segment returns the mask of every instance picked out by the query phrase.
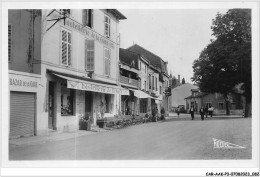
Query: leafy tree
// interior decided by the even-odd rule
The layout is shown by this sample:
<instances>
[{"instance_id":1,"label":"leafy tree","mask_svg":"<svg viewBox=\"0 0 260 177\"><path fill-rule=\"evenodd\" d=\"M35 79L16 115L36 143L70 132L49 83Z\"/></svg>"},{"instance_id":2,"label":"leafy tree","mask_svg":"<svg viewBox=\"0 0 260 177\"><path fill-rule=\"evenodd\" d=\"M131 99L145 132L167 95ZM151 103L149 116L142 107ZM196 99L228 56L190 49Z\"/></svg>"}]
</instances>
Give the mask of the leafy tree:
<instances>
[{"instance_id":1,"label":"leafy tree","mask_svg":"<svg viewBox=\"0 0 260 177\"><path fill-rule=\"evenodd\" d=\"M183 77L182 82L182 84L185 84L185 79Z\"/></svg>"},{"instance_id":2,"label":"leafy tree","mask_svg":"<svg viewBox=\"0 0 260 177\"><path fill-rule=\"evenodd\" d=\"M231 9L225 14L220 14L218 13L212 24L211 28L213 31L212 35L216 38L201 52L199 59L195 60L193 64L193 68L194 74L192 79L200 88L203 92L212 93L216 92L221 93L226 97L226 102L227 114L229 114L227 93L234 92L234 87L238 84L243 83L244 94L246 98L246 103L245 116L248 116L249 108L251 101L252 94L251 89L252 80L251 67L251 9Z\"/></svg>"}]
</instances>

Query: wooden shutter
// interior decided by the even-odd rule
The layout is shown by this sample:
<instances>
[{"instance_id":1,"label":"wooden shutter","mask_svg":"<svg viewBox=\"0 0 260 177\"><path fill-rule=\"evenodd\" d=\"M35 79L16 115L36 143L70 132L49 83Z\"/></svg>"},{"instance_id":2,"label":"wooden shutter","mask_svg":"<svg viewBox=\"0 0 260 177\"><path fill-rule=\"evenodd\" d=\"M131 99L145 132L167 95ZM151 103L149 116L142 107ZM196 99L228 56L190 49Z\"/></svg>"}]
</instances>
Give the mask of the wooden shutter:
<instances>
[{"instance_id":1,"label":"wooden shutter","mask_svg":"<svg viewBox=\"0 0 260 177\"><path fill-rule=\"evenodd\" d=\"M20 92L11 92L10 95L10 137L32 136L34 135L35 127L34 129L35 119L35 95L34 93Z\"/></svg>"},{"instance_id":2,"label":"wooden shutter","mask_svg":"<svg viewBox=\"0 0 260 177\"><path fill-rule=\"evenodd\" d=\"M61 60L62 64L66 65L71 66L71 61L72 55L71 57L72 47L72 40L71 33L65 30L61 30Z\"/></svg>"},{"instance_id":3,"label":"wooden shutter","mask_svg":"<svg viewBox=\"0 0 260 177\"><path fill-rule=\"evenodd\" d=\"M8 25L8 60L10 61L11 60L11 56L12 42L12 26L10 25Z\"/></svg>"},{"instance_id":4,"label":"wooden shutter","mask_svg":"<svg viewBox=\"0 0 260 177\"><path fill-rule=\"evenodd\" d=\"M85 67L87 71L94 71L94 56L95 58L94 54L95 48L94 44L94 40L85 40Z\"/></svg>"},{"instance_id":5,"label":"wooden shutter","mask_svg":"<svg viewBox=\"0 0 260 177\"><path fill-rule=\"evenodd\" d=\"M68 65L71 66L71 49L72 51L71 46L71 33L70 32L66 32L68 33Z\"/></svg>"},{"instance_id":6,"label":"wooden shutter","mask_svg":"<svg viewBox=\"0 0 260 177\"><path fill-rule=\"evenodd\" d=\"M109 77L110 73L110 56L111 58L110 50L106 48L105 49L104 53L105 52L104 56L105 58L105 75L108 75Z\"/></svg>"},{"instance_id":7,"label":"wooden shutter","mask_svg":"<svg viewBox=\"0 0 260 177\"><path fill-rule=\"evenodd\" d=\"M62 31L61 35L62 43L61 41L62 49L61 47L62 53L61 51L62 55L61 57L62 59L62 64L67 65L67 31L63 30Z\"/></svg>"}]
</instances>

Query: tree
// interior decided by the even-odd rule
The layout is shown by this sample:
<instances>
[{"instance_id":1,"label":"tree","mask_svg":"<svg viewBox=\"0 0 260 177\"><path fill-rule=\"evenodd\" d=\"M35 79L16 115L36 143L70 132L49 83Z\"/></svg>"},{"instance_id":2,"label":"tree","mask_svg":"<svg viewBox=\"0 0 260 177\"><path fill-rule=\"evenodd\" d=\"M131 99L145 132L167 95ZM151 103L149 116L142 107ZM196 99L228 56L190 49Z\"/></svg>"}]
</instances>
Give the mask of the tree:
<instances>
[{"instance_id":1,"label":"tree","mask_svg":"<svg viewBox=\"0 0 260 177\"><path fill-rule=\"evenodd\" d=\"M185 84L185 79L183 77L182 82L182 84Z\"/></svg>"},{"instance_id":2,"label":"tree","mask_svg":"<svg viewBox=\"0 0 260 177\"><path fill-rule=\"evenodd\" d=\"M215 38L201 53L198 59L193 62L193 69L194 73L192 79L200 88L202 92L212 93L216 92L221 93L226 97L226 113L229 114L228 103L228 93L233 92L236 85L243 83L244 94L246 98L246 103L245 116L248 116L249 106L251 103L252 92L251 91L252 78L251 69L251 9L233 9L232 10L228 10L226 14L217 14L216 18L213 21L211 28L213 31L213 35Z\"/></svg>"}]
</instances>

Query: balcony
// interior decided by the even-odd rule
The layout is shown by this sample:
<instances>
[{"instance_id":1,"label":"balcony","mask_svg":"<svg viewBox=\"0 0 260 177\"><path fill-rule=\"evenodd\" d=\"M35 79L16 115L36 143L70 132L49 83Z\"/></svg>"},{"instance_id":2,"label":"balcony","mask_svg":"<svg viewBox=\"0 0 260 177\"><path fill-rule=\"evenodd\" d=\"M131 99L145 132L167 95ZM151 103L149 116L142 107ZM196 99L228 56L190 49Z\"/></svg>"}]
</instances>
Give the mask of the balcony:
<instances>
[{"instance_id":1,"label":"balcony","mask_svg":"<svg viewBox=\"0 0 260 177\"><path fill-rule=\"evenodd\" d=\"M124 76L120 76L120 83L127 85L130 85L136 87L134 88L138 88L138 80L129 78Z\"/></svg>"}]
</instances>

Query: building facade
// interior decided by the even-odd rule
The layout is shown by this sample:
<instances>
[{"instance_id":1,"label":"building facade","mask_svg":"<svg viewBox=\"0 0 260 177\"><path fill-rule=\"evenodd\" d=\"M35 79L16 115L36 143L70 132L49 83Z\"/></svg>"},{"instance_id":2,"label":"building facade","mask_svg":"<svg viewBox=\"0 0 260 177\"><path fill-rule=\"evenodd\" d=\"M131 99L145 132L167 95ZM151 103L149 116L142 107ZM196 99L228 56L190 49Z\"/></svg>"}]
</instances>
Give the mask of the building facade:
<instances>
[{"instance_id":1,"label":"building facade","mask_svg":"<svg viewBox=\"0 0 260 177\"><path fill-rule=\"evenodd\" d=\"M34 98L37 97L34 102L34 133L29 135L45 134L51 131L71 131L79 128L79 119L83 116L89 116L94 126L97 119L116 115L120 110L120 99L121 95L129 95L129 91L119 86L119 71L118 67L119 59L119 46L118 42L119 30L119 21L125 19L125 16L115 9L46 9L42 10L19 10L17 11L9 10L9 23L12 29L10 37L23 34L24 41L11 41L10 53L11 59L9 65L10 79L15 70L27 73L23 74L34 79L26 81L34 84ZM10 118L11 122L15 122L17 117L12 110L13 106L11 104ZM19 79L13 79L12 86L19 82ZM10 123L12 133L13 123ZM11 95L11 99L18 100L15 98ZM19 61L15 59L19 55ZM21 18L17 18L20 14Z\"/></svg>"},{"instance_id":2,"label":"building facade","mask_svg":"<svg viewBox=\"0 0 260 177\"><path fill-rule=\"evenodd\" d=\"M166 112L166 114L169 114L169 101L170 101L169 97L171 96L171 92L169 88L169 78L167 66L167 62L164 61L158 56L146 49L136 44L133 45L126 49L133 52L145 57L148 61L149 62L148 75L148 90L149 94L153 97L149 100L151 101L148 100L148 112L149 112L154 109L158 109L158 113L161 113L160 112L163 107Z\"/></svg>"}]
</instances>

